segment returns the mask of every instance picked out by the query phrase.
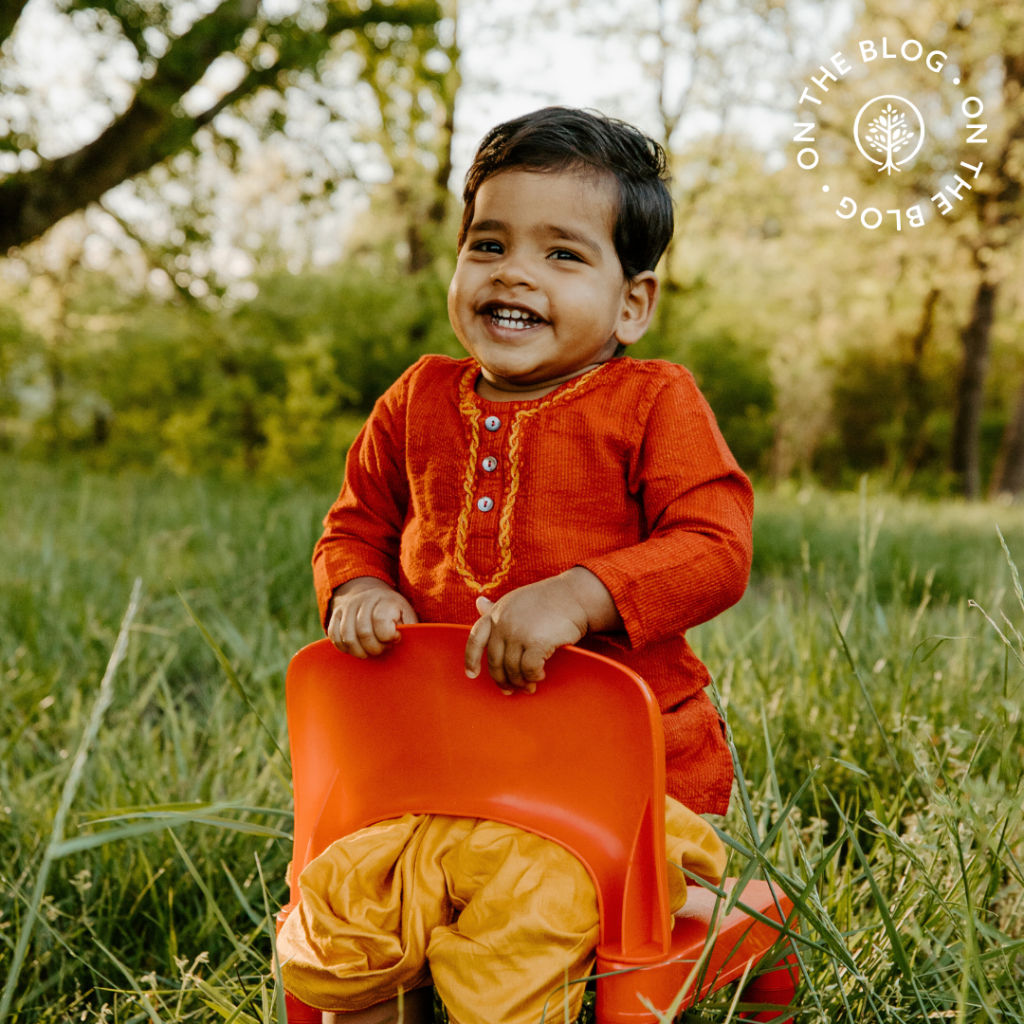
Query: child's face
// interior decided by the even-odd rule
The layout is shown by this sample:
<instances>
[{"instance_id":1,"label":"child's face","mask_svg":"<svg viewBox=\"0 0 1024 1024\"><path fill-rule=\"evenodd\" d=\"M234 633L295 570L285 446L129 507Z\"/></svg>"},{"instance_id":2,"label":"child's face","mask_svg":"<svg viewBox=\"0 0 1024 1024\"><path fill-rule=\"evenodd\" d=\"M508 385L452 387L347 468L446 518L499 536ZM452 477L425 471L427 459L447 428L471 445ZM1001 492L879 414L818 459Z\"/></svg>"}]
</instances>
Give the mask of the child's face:
<instances>
[{"instance_id":1,"label":"child's face","mask_svg":"<svg viewBox=\"0 0 1024 1024\"><path fill-rule=\"evenodd\" d=\"M631 344L643 335L657 299L657 279L647 271L634 282L626 281L612 238L617 206L616 183L611 176L589 176L576 172L537 172L515 169L498 173L481 184L476 196L473 217L460 252L448 296L449 317L461 344L481 365L483 377L492 385L539 386L611 358L618 343Z\"/></svg>"}]
</instances>

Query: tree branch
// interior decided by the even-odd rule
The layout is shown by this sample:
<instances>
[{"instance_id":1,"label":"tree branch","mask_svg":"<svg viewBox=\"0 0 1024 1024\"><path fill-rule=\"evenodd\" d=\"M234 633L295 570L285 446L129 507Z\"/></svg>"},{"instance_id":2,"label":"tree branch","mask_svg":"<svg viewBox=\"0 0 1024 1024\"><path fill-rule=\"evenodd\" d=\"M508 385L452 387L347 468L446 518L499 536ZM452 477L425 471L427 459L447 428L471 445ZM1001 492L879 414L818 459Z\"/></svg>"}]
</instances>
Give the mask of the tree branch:
<instances>
[{"instance_id":1,"label":"tree branch","mask_svg":"<svg viewBox=\"0 0 1024 1024\"><path fill-rule=\"evenodd\" d=\"M277 73L287 68L314 66L335 33L377 22L422 24L437 21L440 15L433 0L417 0L411 4L373 5L365 11L335 10L329 20L329 34L325 31L314 46L290 48L274 68L249 72L242 83L210 109L192 117L181 109L179 101L201 78L215 58L236 48L242 35L257 15L257 0L227 0L213 12L197 21L189 31L172 43L152 78L142 84L130 106L96 139L72 154L42 163L36 170L15 174L0 183L0 253L38 237L60 219L84 207L121 182L143 172L187 146L197 130L206 124L224 107L276 79Z\"/></svg>"}]
</instances>

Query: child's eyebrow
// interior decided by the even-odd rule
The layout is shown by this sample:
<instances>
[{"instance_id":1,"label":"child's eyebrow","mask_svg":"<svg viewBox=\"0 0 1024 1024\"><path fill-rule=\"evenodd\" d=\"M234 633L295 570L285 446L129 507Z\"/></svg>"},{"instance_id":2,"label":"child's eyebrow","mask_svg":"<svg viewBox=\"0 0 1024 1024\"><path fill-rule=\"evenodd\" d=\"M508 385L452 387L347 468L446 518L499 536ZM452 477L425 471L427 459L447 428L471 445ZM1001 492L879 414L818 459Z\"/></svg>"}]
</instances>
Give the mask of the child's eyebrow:
<instances>
[{"instance_id":1,"label":"child's eyebrow","mask_svg":"<svg viewBox=\"0 0 1024 1024\"><path fill-rule=\"evenodd\" d=\"M588 249L596 256L600 257L602 253L599 243L587 235L574 229L556 225L544 225L543 230L557 238L576 242Z\"/></svg>"},{"instance_id":2,"label":"child's eyebrow","mask_svg":"<svg viewBox=\"0 0 1024 1024\"><path fill-rule=\"evenodd\" d=\"M596 256L600 257L602 253L599 243L587 235L572 228L551 224L541 225L539 231L545 235L563 240L576 242L589 250ZM466 233L498 231L508 231L508 223L496 219L488 219L472 222Z\"/></svg>"},{"instance_id":3,"label":"child's eyebrow","mask_svg":"<svg viewBox=\"0 0 1024 1024\"><path fill-rule=\"evenodd\" d=\"M508 226L505 222L495 219L490 219L479 221L473 221L466 232L471 232L482 231L486 232L491 231L500 231L507 230Z\"/></svg>"}]
</instances>

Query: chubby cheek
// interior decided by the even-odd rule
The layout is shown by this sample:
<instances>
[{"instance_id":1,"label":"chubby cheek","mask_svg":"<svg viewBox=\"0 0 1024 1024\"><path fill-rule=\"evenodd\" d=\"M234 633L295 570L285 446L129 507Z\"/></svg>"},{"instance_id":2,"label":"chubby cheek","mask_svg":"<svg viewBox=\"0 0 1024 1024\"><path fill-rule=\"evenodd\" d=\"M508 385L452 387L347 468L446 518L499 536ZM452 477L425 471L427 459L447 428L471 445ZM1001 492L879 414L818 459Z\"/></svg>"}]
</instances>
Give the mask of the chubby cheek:
<instances>
[{"instance_id":1,"label":"chubby cheek","mask_svg":"<svg viewBox=\"0 0 1024 1024\"><path fill-rule=\"evenodd\" d=\"M449 286L447 298L447 306L449 318L452 327L456 334L461 340L463 336L461 321L460 306L461 295L459 284L458 273L456 272Z\"/></svg>"}]
</instances>

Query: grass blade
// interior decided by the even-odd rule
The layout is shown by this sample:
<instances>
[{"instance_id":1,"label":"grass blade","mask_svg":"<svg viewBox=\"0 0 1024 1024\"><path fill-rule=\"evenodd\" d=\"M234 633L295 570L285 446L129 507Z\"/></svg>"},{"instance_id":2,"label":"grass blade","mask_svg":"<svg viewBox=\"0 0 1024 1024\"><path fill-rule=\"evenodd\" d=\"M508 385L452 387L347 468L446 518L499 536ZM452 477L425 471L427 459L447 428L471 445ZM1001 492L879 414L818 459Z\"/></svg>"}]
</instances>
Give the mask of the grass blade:
<instances>
[{"instance_id":1,"label":"grass blade","mask_svg":"<svg viewBox=\"0 0 1024 1024\"><path fill-rule=\"evenodd\" d=\"M269 896L265 881L261 862L258 854L254 854L260 881L266 915L267 929L270 940L276 984L278 1024L288 1024L284 989L279 956L277 952L275 918L270 909Z\"/></svg>"},{"instance_id":2,"label":"grass blade","mask_svg":"<svg viewBox=\"0 0 1024 1024\"><path fill-rule=\"evenodd\" d=\"M131 626L138 609L142 592L142 579L137 577L132 590L128 607L122 621L117 639L101 681L97 697L64 786L52 826L50 840L40 866L27 917L22 926L0 1003L0 1024L7 1018L29 943L45 893L50 868L56 857L55 851L63 840L65 822L80 785L91 748L102 725L105 714L113 699L113 680L126 652Z\"/></svg>"},{"instance_id":3,"label":"grass blade","mask_svg":"<svg viewBox=\"0 0 1024 1024\"><path fill-rule=\"evenodd\" d=\"M276 738L264 721L247 694L228 658L199 618L183 594L178 590L178 595L186 610L206 642L213 652L229 683L256 718L259 724L287 765L291 767L290 760L278 743Z\"/></svg>"},{"instance_id":4,"label":"grass blade","mask_svg":"<svg viewBox=\"0 0 1024 1024\"><path fill-rule=\"evenodd\" d=\"M869 710L883 740L887 752L897 772L901 771L900 765L894 749L884 728L846 639L830 599L829 605L834 625L847 660L853 672Z\"/></svg>"}]
</instances>

